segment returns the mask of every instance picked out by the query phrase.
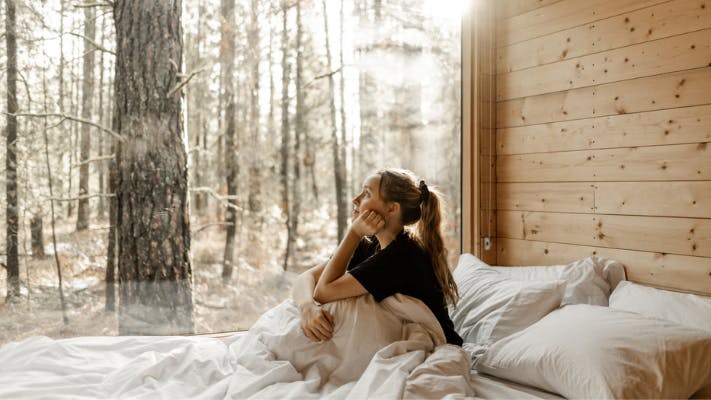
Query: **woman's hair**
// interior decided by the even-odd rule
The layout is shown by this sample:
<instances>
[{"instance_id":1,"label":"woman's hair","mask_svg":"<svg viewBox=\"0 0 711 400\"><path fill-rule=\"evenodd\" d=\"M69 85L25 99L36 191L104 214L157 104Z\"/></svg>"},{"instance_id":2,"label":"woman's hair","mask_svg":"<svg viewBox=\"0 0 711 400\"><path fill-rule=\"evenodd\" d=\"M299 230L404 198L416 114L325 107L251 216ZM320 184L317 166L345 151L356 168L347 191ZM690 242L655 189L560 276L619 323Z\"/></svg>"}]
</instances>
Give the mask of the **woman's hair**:
<instances>
[{"instance_id":1,"label":"woman's hair","mask_svg":"<svg viewBox=\"0 0 711 400\"><path fill-rule=\"evenodd\" d=\"M436 190L426 185L424 181L417 181L416 176L411 171L400 169L384 169L375 173L380 177L379 190L380 196L384 201L400 203L402 224L407 226L417 222L417 239L424 250L431 257L435 274L444 294L445 300L448 304L455 304L458 299L458 291L457 286L448 267L447 254L441 229L442 211L441 201L442 195Z\"/></svg>"}]
</instances>

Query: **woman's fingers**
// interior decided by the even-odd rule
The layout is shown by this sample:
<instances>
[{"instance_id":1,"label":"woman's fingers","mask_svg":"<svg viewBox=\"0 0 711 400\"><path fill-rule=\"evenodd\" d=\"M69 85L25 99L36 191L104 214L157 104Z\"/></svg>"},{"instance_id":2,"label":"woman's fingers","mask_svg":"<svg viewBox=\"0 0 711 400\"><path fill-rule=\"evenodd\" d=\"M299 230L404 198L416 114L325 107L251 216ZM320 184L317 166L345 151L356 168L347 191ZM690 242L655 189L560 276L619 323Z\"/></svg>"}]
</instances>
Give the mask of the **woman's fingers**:
<instances>
[{"instance_id":1,"label":"woman's fingers","mask_svg":"<svg viewBox=\"0 0 711 400\"><path fill-rule=\"evenodd\" d=\"M323 332L326 332L329 336L332 335L333 331L333 325L327 320L323 318L322 318L317 321L317 326L319 326Z\"/></svg>"},{"instance_id":2,"label":"woman's fingers","mask_svg":"<svg viewBox=\"0 0 711 400\"><path fill-rule=\"evenodd\" d=\"M323 328L319 325L314 325L313 327L312 325L312 330L317 338L322 341L325 341L330 339L330 334Z\"/></svg>"},{"instance_id":3,"label":"woman's fingers","mask_svg":"<svg viewBox=\"0 0 711 400\"><path fill-rule=\"evenodd\" d=\"M332 327L336 326L335 325L335 322L333 317L332 314L328 311L324 309L322 309L322 313L325 318L329 321Z\"/></svg>"}]
</instances>

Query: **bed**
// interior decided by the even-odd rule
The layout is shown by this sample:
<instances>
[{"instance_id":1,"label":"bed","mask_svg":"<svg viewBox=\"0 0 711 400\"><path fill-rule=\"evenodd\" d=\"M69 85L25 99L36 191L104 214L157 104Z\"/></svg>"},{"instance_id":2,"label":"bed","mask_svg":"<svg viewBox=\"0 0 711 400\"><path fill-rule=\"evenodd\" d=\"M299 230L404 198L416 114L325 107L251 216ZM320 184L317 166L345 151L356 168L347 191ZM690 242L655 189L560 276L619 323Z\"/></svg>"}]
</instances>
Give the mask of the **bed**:
<instances>
[{"instance_id":1,"label":"bed","mask_svg":"<svg viewBox=\"0 0 711 400\"><path fill-rule=\"evenodd\" d=\"M615 261L592 256L566 265L516 267L492 267L470 254L463 254L453 275L460 289L461 300L450 314L472 357L474 389L478 397L487 398L666 398L711 398L711 297L666 291L625 281L624 266Z\"/></svg>"},{"instance_id":2,"label":"bed","mask_svg":"<svg viewBox=\"0 0 711 400\"><path fill-rule=\"evenodd\" d=\"M327 305L338 321L333 341L312 344L301 333L295 306L289 299L263 315L249 331L218 337L183 336L159 337L85 337L57 340L36 336L0 347L0 398L129 398L133 399L314 398L516 398L523 399L639 397L652 398L710 397L711 393L711 298L659 290L625 281L624 266L614 261L592 257L564 265L540 267L491 267L470 254L462 254L454 274L460 290L460 302L450 310L455 327L465 340L463 348L446 344L440 325L422 302L399 294L377 303L368 295Z\"/></svg>"}]
</instances>

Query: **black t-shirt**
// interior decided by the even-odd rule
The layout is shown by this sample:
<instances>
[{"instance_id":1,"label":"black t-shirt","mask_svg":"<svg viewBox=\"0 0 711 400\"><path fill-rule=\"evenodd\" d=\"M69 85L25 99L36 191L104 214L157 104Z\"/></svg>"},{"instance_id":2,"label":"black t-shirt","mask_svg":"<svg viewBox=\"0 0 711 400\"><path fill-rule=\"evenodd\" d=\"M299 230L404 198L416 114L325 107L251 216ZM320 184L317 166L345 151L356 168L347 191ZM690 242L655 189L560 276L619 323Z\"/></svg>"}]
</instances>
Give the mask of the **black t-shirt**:
<instances>
[{"instance_id":1,"label":"black t-shirt","mask_svg":"<svg viewBox=\"0 0 711 400\"><path fill-rule=\"evenodd\" d=\"M463 339L456 333L447 311L444 295L435 275L430 259L421 247L403 230L386 248L381 250L377 238L373 236L361 240L347 266L348 272L379 302L395 293L399 293L417 298L427 305L439 322L445 334L448 343L462 346Z\"/></svg>"}]
</instances>

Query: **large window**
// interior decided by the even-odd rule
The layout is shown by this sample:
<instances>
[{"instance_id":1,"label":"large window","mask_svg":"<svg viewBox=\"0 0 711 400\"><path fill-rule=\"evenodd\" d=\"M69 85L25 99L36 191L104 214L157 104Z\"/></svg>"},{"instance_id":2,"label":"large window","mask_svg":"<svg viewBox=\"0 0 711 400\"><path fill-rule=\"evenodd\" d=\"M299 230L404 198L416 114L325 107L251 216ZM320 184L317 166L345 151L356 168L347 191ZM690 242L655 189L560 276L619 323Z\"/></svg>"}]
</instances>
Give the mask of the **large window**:
<instances>
[{"instance_id":1,"label":"large window","mask_svg":"<svg viewBox=\"0 0 711 400\"><path fill-rule=\"evenodd\" d=\"M408 0L301 0L199 0L182 2L182 41L149 43L151 47L165 45L167 55L181 45L183 63L167 56L152 63L125 56L127 48L117 48L116 42L128 34L125 26L115 25L114 10L99 3L83 8L70 1L18 4L17 45L18 97L17 140L1 153L3 167L13 150L18 161L6 169L0 193L15 192L17 200L2 208L0 260L6 267L0 279L0 289L6 301L0 306L0 343L39 334L57 337L84 335L207 333L247 329L263 312L289 297L292 281L301 272L328 259L349 221L352 199L369 173L384 167L407 167L446 194L445 234L452 264L460 251L460 148L461 112L460 1ZM127 127L137 109L152 110L150 95L162 86L162 70L171 82L162 93L169 102L178 92L176 114L178 135L163 135L155 147L174 141L187 157L173 176L161 163L165 152L139 141L164 128L159 124L137 135L135 126ZM156 310L122 317L124 301ZM180 198L181 189L186 201L157 207L166 191ZM4 46L0 51L4 73L12 63ZM153 155L135 161L136 148ZM153 183L128 190L133 180ZM129 28L140 32L163 22ZM165 316L178 308L179 320ZM137 207L143 201L157 201L150 207ZM155 68L134 75L132 68ZM0 91L5 100L8 88L2 85ZM8 220L17 220L16 234ZM155 49L145 48L147 59ZM3 130L11 118L3 117ZM184 171L185 188L179 184Z\"/></svg>"}]
</instances>

